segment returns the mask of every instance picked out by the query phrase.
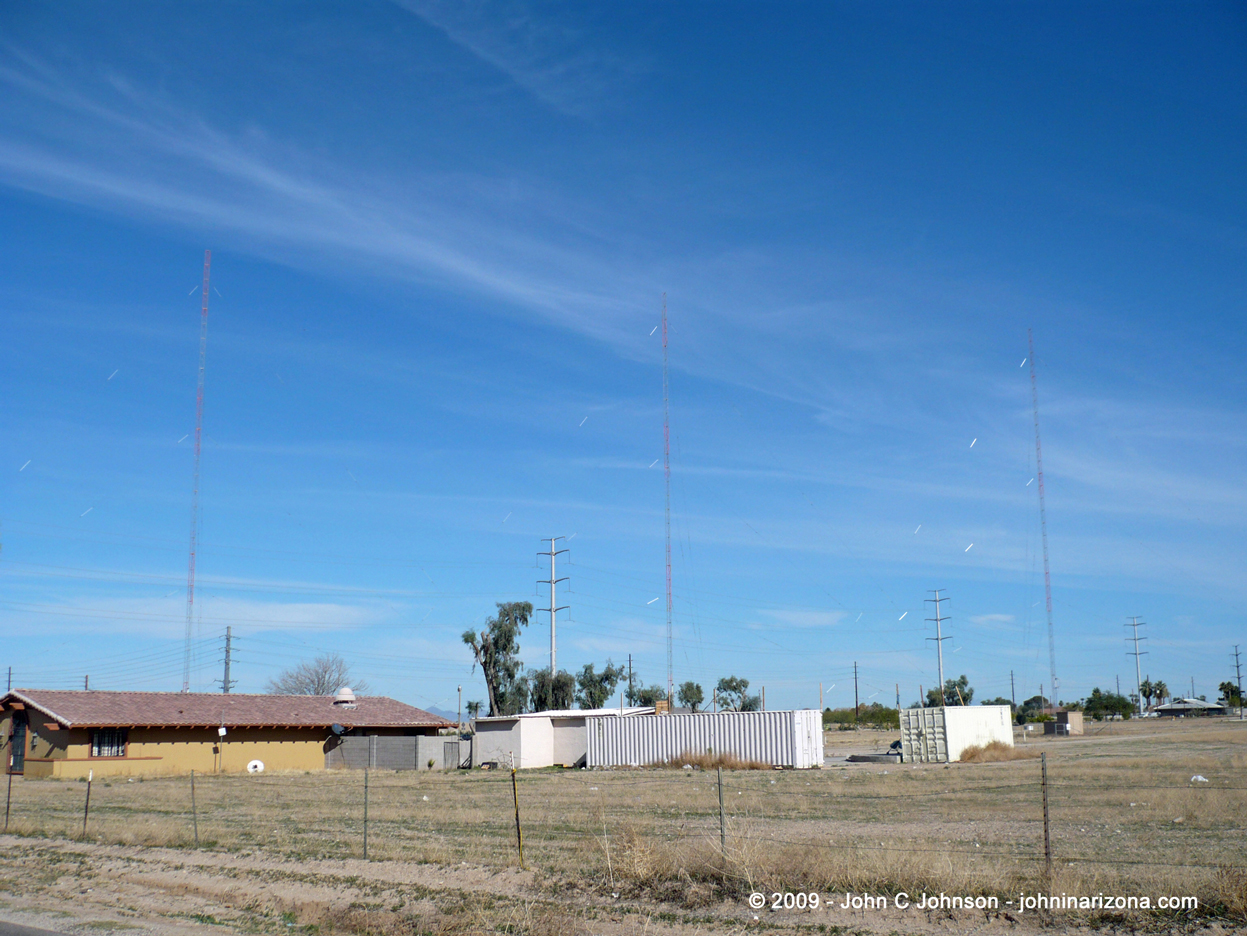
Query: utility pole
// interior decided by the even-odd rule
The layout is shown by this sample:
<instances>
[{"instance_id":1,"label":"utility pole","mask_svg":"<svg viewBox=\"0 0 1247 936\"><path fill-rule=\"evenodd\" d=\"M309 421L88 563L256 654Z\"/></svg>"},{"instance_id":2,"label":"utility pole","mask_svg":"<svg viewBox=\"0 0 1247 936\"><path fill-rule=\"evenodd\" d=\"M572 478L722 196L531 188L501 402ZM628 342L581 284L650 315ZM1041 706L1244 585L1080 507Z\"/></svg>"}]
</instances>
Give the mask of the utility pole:
<instances>
[{"instance_id":1,"label":"utility pole","mask_svg":"<svg viewBox=\"0 0 1247 936\"><path fill-rule=\"evenodd\" d=\"M223 688L223 694L229 694L234 683L230 678L231 668L232 644L232 626L227 626L225 640Z\"/></svg>"},{"instance_id":2,"label":"utility pole","mask_svg":"<svg viewBox=\"0 0 1247 936\"><path fill-rule=\"evenodd\" d=\"M556 550L556 544L558 540L564 540L564 537L552 537L541 541L548 541L550 545L549 552L538 553L542 556L548 556L550 563L550 576L548 580L538 584L548 584L550 589L550 603L549 607L550 621L550 672L547 696L547 708L553 710L553 691L556 672L556 615L559 610L565 610L568 606L556 606L556 588L557 582L566 581L568 577L556 578L556 556L570 551L566 549Z\"/></svg>"},{"instance_id":3,"label":"utility pole","mask_svg":"<svg viewBox=\"0 0 1247 936\"><path fill-rule=\"evenodd\" d=\"M633 677L632 654L629 652L628 659L628 705L635 705L635 700L633 684Z\"/></svg>"},{"instance_id":4,"label":"utility pole","mask_svg":"<svg viewBox=\"0 0 1247 936\"><path fill-rule=\"evenodd\" d=\"M898 713L899 713L901 707L899 691L899 683L896 683L896 705Z\"/></svg>"},{"instance_id":5,"label":"utility pole","mask_svg":"<svg viewBox=\"0 0 1247 936\"><path fill-rule=\"evenodd\" d=\"M1139 651L1139 641L1148 639L1146 637L1140 638L1137 633L1137 629L1140 625L1137 616L1132 616L1131 626L1133 630L1133 636L1125 639L1133 642L1134 650L1126 654L1134 656L1136 663L1136 681L1137 703L1140 717L1143 713L1143 699L1141 691L1142 678L1139 657L1148 653L1147 651ZM1142 626L1146 626L1145 621Z\"/></svg>"},{"instance_id":6,"label":"utility pole","mask_svg":"<svg viewBox=\"0 0 1247 936\"><path fill-rule=\"evenodd\" d=\"M458 704L457 727L458 736L461 738L462 734L462 686L458 684Z\"/></svg>"},{"instance_id":7,"label":"utility pole","mask_svg":"<svg viewBox=\"0 0 1247 936\"><path fill-rule=\"evenodd\" d=\"M1014 709L1016 709L1016 695L1014 675L1014 671L1011 670L1010 674L1011 688L1011 701Z\"/></svg>"},{"instance_id":8,"label":"utility pole","mask_svg":"<svg viewBox=\"0 0 1247 936\"><path fill-rule=\"evenodd\" d=\"M1194 680L1192 675L1191 680L1191 694L1190 698L1193 699L1195 698Z\"/></svg>"},{"instance_id":9,"label":"utility pole","mask_svg":"<svg viewBox=\"0 0 1247 936\"><path fill-rule=\"evenodd\" d=\"M1115 675L1116 685L1116 694L1120 697L1120 679L1119 675Z\"/></svg>"},{"instance_id":10,"label":"utility pole","mask_svg":"<svg viewBox=\"0 0 1247 936\"><path fill-rule=\"evenodd\" d=\"M89 674L84 677L84 691L89 691Z\"/></svg>"},{"instance_id":11,"label":"utility pole","mask_svg":"<svg viewBox=\"0 0 1247 936\"><path fill-rule=\"evenodd\" d=\"M1235 645L1234 655L1236 668L1237 683L1239 692L1239 708L1240 720L1244 719L1241 668L1239 657L1239 645Z\"/></svg>"},{"instance_id":12,"label":"utility pole","mask_svg":"<svg viewBox=\"0 0 1247 936\"><path fill-rule=\"evenodd\" d=\"M859 711L860 707L859 703L858 686L858 666L856 660L854 663L854 679L855 701L855 725L857 724L859 716Z\"/></svg>"},{"instance_id":13,"label":"utility pole","mask_svg":"<svg viewBox=\"0 0 1247 936\"><path fill-rule=\"evenodd\" d=\"M928 620L937 624L937 638L925 638L929 640L933 640L937 643L939 688L938 693L940 701L940 707L944 707L944 689L945 683L942 654L942 641L952 638L942 636L942 622L949 619L942 616L940 605L943 600L949 600L945 597L941 597L940 593L941 589L932 590L936 597L932 599L927 599L923 601L934 603L936 617Z\"/></svg>"}]
</instances>

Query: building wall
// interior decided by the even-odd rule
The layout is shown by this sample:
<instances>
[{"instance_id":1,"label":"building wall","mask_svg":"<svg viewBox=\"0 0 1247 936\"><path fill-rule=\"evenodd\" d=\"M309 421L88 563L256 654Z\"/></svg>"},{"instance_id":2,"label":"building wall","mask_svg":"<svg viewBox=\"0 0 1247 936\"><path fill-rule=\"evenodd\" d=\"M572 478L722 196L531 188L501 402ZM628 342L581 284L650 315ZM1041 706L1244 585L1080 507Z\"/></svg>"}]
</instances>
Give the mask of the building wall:
<instances>
[{"instance_id":1,"label":"building wall","mask_svg":"<svg viewBox=\"0 0 1247 936\"><path fill-rule=\"evenodd\" d=\"M548 717L516 717L518 718L480 719L476 720L476 734L473 740L472 761L474 767L486 763L496 763L502 767L510 767L513 754L515 767L521 769L549 767L554 764L552 719Z\"/></svg>"},{"instance_id":2,"label":"building wall","mask_svg":"<svg viewBox=\"0 0 1247 936\"><path fill-rule=\"evenodd\" d=\"M553 749L552 756L552 764L565 767L583 766L587 755L587 733L585 717L551 718L552 740Z\"/></svg>"},{"instance_id":3,"label":"building wall","mask_svg":"<svg viewBox=\"0 0 1247 936\"><path fill-rule=\"evenodd\" d=\"M433 769L457 769L468 756L470 742L457 740L453 735L410 736L398 737L378 735L344 737L329 745L324 754L325 769L361 769L366 768L396 770L429 770L429 760L433 761Z\"/></svg>"},{"instance_id":4,"label":"building wall","mask_svg":"<svg viewBox=\"0 0 1247 936\"><path fill-rule=\"evenodd\" d=\"M32 735L31 753L27 756L25 775L32 778L46 777L75 779L93 772L95 776L125 776L186 774L193 770L203 773L228 773L245 772L248 762L258 759L263 762L266 770L321 770L324 765L324 731L318 728L267 728L231 729L223 739L219 737L216 729L129 728L125 756L114 758L91 757L90 731L82 729L48 732L39 726L37 742Z\"/></svg>"}]
</instances>

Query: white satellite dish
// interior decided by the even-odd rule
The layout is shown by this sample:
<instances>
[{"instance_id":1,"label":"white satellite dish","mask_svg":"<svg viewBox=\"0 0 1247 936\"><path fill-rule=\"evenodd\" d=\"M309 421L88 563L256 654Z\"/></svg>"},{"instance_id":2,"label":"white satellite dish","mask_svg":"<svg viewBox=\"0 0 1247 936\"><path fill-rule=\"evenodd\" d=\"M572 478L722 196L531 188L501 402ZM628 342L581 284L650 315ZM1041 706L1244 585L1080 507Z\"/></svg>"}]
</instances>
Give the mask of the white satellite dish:
<instances>
[{"instance_id":1,"label":"white satellite dish","mask_svg":"<svg viewBox=\"0 0 1247 936\"><path fill-rule=\"evenodd\" d=\"M262 773L266 767L261 760L256 759L251 761L247 764L247 768L248 773L255 774Z\"/></svg>"}]
</instances>

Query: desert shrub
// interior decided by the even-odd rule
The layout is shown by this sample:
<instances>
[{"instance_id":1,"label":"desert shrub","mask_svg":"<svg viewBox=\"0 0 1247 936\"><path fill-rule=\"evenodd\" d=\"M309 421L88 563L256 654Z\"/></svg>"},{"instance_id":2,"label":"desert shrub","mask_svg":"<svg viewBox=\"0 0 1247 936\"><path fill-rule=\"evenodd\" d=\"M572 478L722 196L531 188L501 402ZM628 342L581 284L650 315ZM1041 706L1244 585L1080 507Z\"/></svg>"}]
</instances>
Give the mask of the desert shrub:
<instances>
[{"instance_id":1,"label":"desert shrub","mask_svg":"<svg viewBox=\"0 0 1247 936\"><path fill-rule=\"evenodd\" d=\"M961 763L981 763L1009 761L1034 758L1040 756L1036 753L1026 749L1007 745L999 741L993 741L986 745L972 745L963 750L960 757Z\"/></svg>"}]
</instances>

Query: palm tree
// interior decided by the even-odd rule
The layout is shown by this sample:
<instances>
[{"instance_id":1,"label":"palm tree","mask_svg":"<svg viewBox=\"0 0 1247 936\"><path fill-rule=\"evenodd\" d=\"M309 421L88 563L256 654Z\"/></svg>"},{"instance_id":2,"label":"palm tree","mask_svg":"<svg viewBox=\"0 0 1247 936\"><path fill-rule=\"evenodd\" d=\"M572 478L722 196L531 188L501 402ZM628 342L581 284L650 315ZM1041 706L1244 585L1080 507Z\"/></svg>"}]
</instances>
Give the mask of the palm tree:
<instances>
[{"instance_id":1,"label":"palm tree","mask_svg":"<svg viewBox=\"0 0 1247 936\"><path fill-rule=\"evenodd\" d=\"M1169 696L1167 685L1162 681L1157 681L1153 686L1153 690L1158 698L1160 704L1164 704L1165 699Z\"/></svg>"},{"instance_id":2,"label":"palm tree","mask_svg":"<svg viewBox=\"0 0 1247 936\"><path fill-rule=\"evenodd\" d=\"M1151 700L1155 694L1155 688L1149 677L1142 682L1139 686L1139 692L1143 699L1147 710L1151 709Z\"/></svg>"}]
</instances>

